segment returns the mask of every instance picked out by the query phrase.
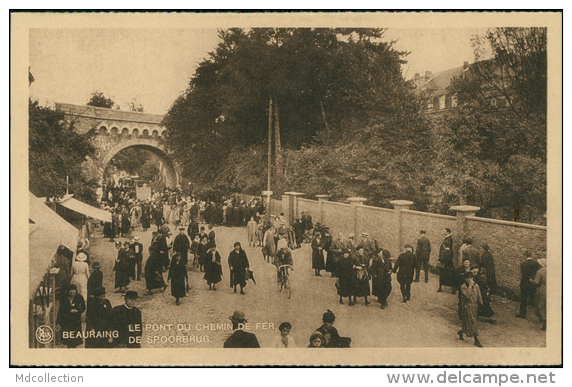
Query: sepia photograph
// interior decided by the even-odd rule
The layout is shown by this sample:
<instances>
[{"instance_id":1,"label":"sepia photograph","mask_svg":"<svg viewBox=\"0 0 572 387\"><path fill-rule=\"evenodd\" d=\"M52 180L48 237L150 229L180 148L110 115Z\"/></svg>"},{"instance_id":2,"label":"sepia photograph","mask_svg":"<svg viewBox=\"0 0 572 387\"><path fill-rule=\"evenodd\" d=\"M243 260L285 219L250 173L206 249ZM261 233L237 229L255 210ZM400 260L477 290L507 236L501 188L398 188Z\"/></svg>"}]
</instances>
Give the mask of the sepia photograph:
<instances>
[{"instance_id":1,"label":"sepia photograph","mask_svg":"<svg viewBox=\"0 0 572 387\"><path fill-rule=\"evenodd\" d=\"M147 12L121 13L11 12L11 307L11 365L229 366L234 365L433 365L556 366L562 362L562 13L558 12L375 12L195 13Z\"/></svg>"}]
</instances>

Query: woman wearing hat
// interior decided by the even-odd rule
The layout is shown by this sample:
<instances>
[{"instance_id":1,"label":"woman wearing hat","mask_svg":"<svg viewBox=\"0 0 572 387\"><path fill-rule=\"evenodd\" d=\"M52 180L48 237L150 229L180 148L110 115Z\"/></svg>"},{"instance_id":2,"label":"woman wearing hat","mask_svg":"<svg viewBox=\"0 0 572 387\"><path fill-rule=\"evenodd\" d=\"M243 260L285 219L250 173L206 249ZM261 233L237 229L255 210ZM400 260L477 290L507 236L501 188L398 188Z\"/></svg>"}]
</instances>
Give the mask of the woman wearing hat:
<instances>
[{"instance_id":1,"label":"woman wearing hat","mask_svg":"<svg viewBox=\"0 0 572 387\"><path fill-rule=\"evenodd\" d=\"M323 323L316 331L322 334L323 336L322 346L325 347L335 348L336 347L349 347L352 340L348 337L340 337L340 336L336 328L333 326L336 318L334 314L331 310L327 310L323 315L322 319Z\"/></svg>"},{"instance_id":2,"label":"woman wearing hat","mask_svg":"<svg viewBox=\"0 0 572 387\"><path fill-rule=\"evenodd\" d=\"M385 309L387 305L387 299L392 290L391 281L392 264L390 258L390 252L387 250L379 249L374 256L371 264L370 271L372 278L372 295L377 296L381 309Z\"/></svg>"},{"instance_id":3,"label":"woman wearing hat","mask_svg":"<svg viewBox=\"0 0 572 387\"><path fill-rule=\"evenodd\" d=\"M85 348L104 348L108 346L108 343L106 338L102 336L104 331L106 331L107 319L112 309L111 302L105 298L106 291L104 287L99 286L93 290L92 295L87 301L86 322L86 331L89 336L85 341ZM96 337L99 332L101 337Z\"/></svg>"},{"instance_id":4,"label":"woman wearing hat","mask_svg":"<svg viewBox=\"0 0 572 387\"><path fill-rule=\"evenodd\" d=\"M452 289L452 294L456 294L455 277L455 272L453 260L454 258L454 254L452 248L452 243L451 239L446 238L441 246L439 259L438 259L440 268L439 277L439 287L437 292L442 292L442 286L450 286Z\"/></svg>"},{"instance_id":5,"label":"woman wearing hat","mask_svg":"<svg viewBox=\"0 0 572 387\"><path fill-rule=\"evenodd\" d=\"M461 288L461 294L460 298L461 304L462 329L457 332L460 340L464 340L463 334L474 337L474 345L481 348L482 346L478 339L477 319L478 311L478 305L482 303L481 293L478 285L474 282L473 273L469 271L464 274L464 282Z\"/></svg>"},{"instance_id":6,"label":"woman wearing hat","mask_svg":"<svg viewBox=\"0 0 572 387\"><path fill-rule=\"evenodd\" d=\"M324 244L324 240L323 240L320 232L316 232L314 237L311 243L312 251L312 267L315 271L315 276L321 276L320 271L325 269L323 249Z\"/></svg>"},{"instance_id":7,"label":"woman wearing hat","mask_svg":"<svg viewBox=\"0 0 572 387\"><path fill-rule=\"evenodd\" d=\"M228 258L228 263L232 280L231 284L234 288L234 293L238 292L237 291L237 285L240 285L240 294L245 294L243 289L246 285L246 272L249 268L249 262L245 251L241 247L240 242L234 242L234 250L231 251Z\"/></svg>"},{"instance_id":8,"label":"woman wearing hat","mask_svg":"<svg viewBox=\"0 0 572 387\"><path fill-rule=\"evenodd\" d=\"M364 302L366 306L370 304L367 297L371 294L370 291L370 283L369 285L370 275L368 269L369 262L369 258L365 254L364 247L360 245L357 249L357 253L354 259L353 265L354 273L354 279L355 283L354 288L354 301L349 305L354 305L357 301L357 297L364 297Z\"/></svg>"},{"instance_id":9,"label":"woman wearing hat","mask_svg":"<svg viewBox=\"0 0 572 387\"><path fill-rule=\"evenodd\" d=\"M180 303L179 299L186 296L188 285L188 276L185 264L184 263L181 258L182 258L180 253L176 252L173 256L169 271L167 282L171 281L171 293L173 297L175 297L177 307Z\"/></svg>"},{"instance_id":10,"label":"woman wearing hat","mask_svg":"<svg viewBox=\"0 0 572 387\"><path fill-rule=\"evenodd\" d=\"M209 286L209 290L216 290L216 284L222 280L222 276L221 257L219 253L216 249L216 244L212 244L206 254L204 263L205 269L205 273L204 278Z\"/></svg>"},{"instance_id":11,"label":"woman wearing hat","mask_svg":"<svg viewBox=\"0 0 572 387\"><path fill-rule=\"evenodd\" d=\"M76 260L72 266L72 273L71 284L76 285L78 294L87 297L87 286L89 274L89 267L86 262L87 258L85 254L81 253L76 256Z\"/></svg>"},{"instance_id":12,"label":"woman wearing hat","mask_svg":"<svg viewBox=\"0 0 572 387\"><path fill-rule=\"evenodd\" d=\"M130 264L130 247L129 242L125 241L125 242L118 252L114 268L115 274L115 288L119 290L115 292L125 293L130 282L129 276L131 271Z\"/></svg>"},{"instance_id":13,"label":"woman wearing hat","mask_svg":"<svg viewBox=\"0 0 572 387\"><path fill-rule=\"evenodd\" d=\"M534 282L537 287L535 301L536 313L542 325L541 329L546 332L546 296L547 274L547 262L546 258L542 258L537 260L541 267L536 273L535 277Z\"/></svg>"},{"instance_id":14,"label":"woman wearing hat","mask_svg":"<svg viewBox=\"0 0 572 387\"><path fill-rule=\"evenodd\" d=\"M479 304L478 309L478 318L483 317L488 318L488 323L493 323L497 320L492 319L492 316L496 313L492 310L491 303L491 296L490 289L487 282L487 277L486 268L482 267L478 269L477 274L474 278L474 282L478 285L481 293L482 304Z\"/></svg>"},{"instance_id":15,"label":"woman wearing hat","mask_svg":"<svg viewBox=\"0 0 572 387\"><path fill-rule=\"evenodd\" d=\"M81 314L86 310L86 307L84 299L81 295L77 293L77 287L74 283L68 286L66 295L60 302L56 320L56 331L60 332L61 336L61 343L69 348L75 348L83 343L83 339L79 332L82 330Z\"/></svg>"},{"instance_id":16,"label":"woman wearing hat","mask_svg":"<svg viewBox=\"0 0 572 387\"><path fill-rule=\"evenodd\" d=\"M150 254L146 262L144 272L145 270L145 277L146 287L150 296L153 289L162 288L164 292L166 286L163 276L163 268L169 263L162 260L162 256L160 255L156 246L150 246L149 249Z\"/></svg>"},{"instance_id":17,"label":"woman wearing hat","mask_svg":"<svg viewBox=\"0 0 572 387\"><path fill-rule=\"evenodd\" d=\"M296 348L295 343L293 338L289 334L291 330L292 326L289 322L284 322L280 324L278 329L280 333L274 340L274 348Z\"/></svg>"},{"instance_id":18,"label":"woman wearing hat","mask_svg":"<svg viewBox=\"0 0 572 387\"><path fill-rule=\"evenodd\" d=\"M354 293L353 268L353 260L350 256L348 248L342 248L342 256L336 263L335 269L338 279L336 283L337 293L339 297L339 303L343 305L343 297L348 297L348 303L351 304Z\"/></svg>"},{"instance_id":19,"label":"woman wearing hat","mask_svg":"<svg viewBox=\"0 0 572 387\"><path fill-rule=\"evenodd\" d=\"M488 244L484 243L482 245L483 250L484 250L481 256L481 266L486 269L487 283L490 289L491 295L494 294L496 287L496 276L493 257L490 251Z\"/></svg>"}]
</instances>

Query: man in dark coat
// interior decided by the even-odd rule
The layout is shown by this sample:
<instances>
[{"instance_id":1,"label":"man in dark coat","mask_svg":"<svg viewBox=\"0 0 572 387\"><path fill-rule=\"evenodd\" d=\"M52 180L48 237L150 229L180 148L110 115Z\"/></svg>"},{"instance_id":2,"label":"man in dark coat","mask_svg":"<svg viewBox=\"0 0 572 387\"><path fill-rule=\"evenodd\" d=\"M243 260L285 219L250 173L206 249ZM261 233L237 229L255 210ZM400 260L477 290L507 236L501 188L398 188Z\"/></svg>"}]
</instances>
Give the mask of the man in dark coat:
<instances>
[{"instance_id":1,"label":"man in dark coat","mask_svg":"<svg viewBox=\"0 0 572 387\"><path fill-rule=\"evenodd\" d=\"M313 224L311 215L306 211L303 211L302 214L301 220L304 225L305 235L306 242L311 242L312 240L312 234Z\"/></svg>"},{"instance_id":2,"label":"man in dark coat","mask_svg":"<svg viewBox=\"0 0 572 387\"><path fill-rule=\"evenodd\" d=\"M139 282L141 279L142 266L143 256L143 246L140 242L140 237L138 236L134 236L133 241L131 245L131 249L132 249L134 254L135 260L136 269L135 270L134 277L132 278L136 278Z\"/></svg>"},{"instance_id":3,"label":"man in dark coat","mask_svg":"<svg viewBox=\"0 0 572 387\"><path fill-rule=\"evenodd\" d=\"M404 245L405 252L399 255L392 272L397 273L397 280L400 284L400 287L403 298L404 303L411 299L411 283L413 282L415 267L415 257L413 253L413 247L409 244Z\"/></svg>"},{"instance_id":4,"label":"man in dark coat","mask_svg":"<svg viewBox=\"0 0 572 387\"><path fill-rule=\"evenodd\" d=\"M93 270L93 271L88 280L87 285L87 292L88 297L93 296L95 290L102 286L103 276L103 274L100 269L100 263L98 262L93 262L92 266Z\"/></svg>"},{"instance_id":5,"label":"man in dark coat","mask_svg":"<svg viewBox=\"0 0 572 387\"><path fill-rule=\"evenodd\" d=\"M255 334L243 331L244 325L247 321L243 312L236 310L233 315L229 317L232 322L233 326L233 333L224 343L223 348L261 348Z\"/></svg>"},{"instance_id":6,"label":"man in dark coat","mask_svg":"<svg viewBox=\"0 0 572 387\"><path fill-rule=\"evenodd\" d=\"M430 241L427 239L425 230L420 230L420 237L417 242L417 247L415 252L416 260L416 267L415 282L419 282L420 275L420 271L423 270L425 274L425 282L428 283L429 273L429 266L428 268L430 258L431 248Z\"/></svg>"},{"instance_id":7,"label":"man in dark coat","mask_svg":"<svg viewBox=\"0 0 572 387\"><path fill-rule=\"evenodd\" d=\"M86 331L89 336L85 339L85 348L106 348L108 345L108 340L103 336L107 329L107 319L112 310L111 302L105 298L105 287L100 286L92 291L92 296L87 300L86 323Z\"/></svg>"},{"instance_id":8,"label":"man in dark coat","mask_svg":"<svg viewBox=\"0 0 572 387\"><path fill-rule=\"evenodd\" d=\"M304 226L299 218L296 218L296 219L292 226L294 232L295 238L296 249L297 248L301 247L301 244L303 240L304 228Z\"/></svg>"},{"instance_id":9,"label":"man in dark coat","mask_svg":"<svg viewBox=\"0 0 572 387\"><path fill-rule=\"evenodd\" d=\"M180 261L181 265L186 266L188 262L188 252L190 248L190 241L187 235L185 235L185 227L179 227L179 234L174 238L173 245L173 253L179 253L181 256Z\"/></svg>"},{"instance_id":10,"label":"man in dark coat","mask_svg":"<svg viewBox=\"0 0 572 387\"><path fill-rule=\"evenodd\" d=\"M526 311L528 303L534 303L536 294L536 286L534 282L536 274L536 272L542 267L537 261L533 259L530 251L526 249L525 254L526 260L521 263L520 300L520 310L516 317L526 319Z\"/></svg>"},{"instance_id":11,"label":"man in dark coat","mask_svg":"<svg viewBox=\"0 0 572 387\"><path fill-rule=\"evenodd\" d=\"M240 285L240 294L245 294L244 289L246 285L246 272L249 268L249 262L245 251L241 247L240 242L235 242L234 246L234 250L231 251L228 258L228 263L231 275L232 283L233 288L234 286L234 293L238 292L237 291L237 285Z\"/></svg>"},{"instance_id":12,"label":"man in dark coat","mask_svg":"<svg viewBox=\"0 0 572 387\"><path fill-rule=\"evenodd\" d=\"M194 240L194 237L199 234L199 224L195 221L194 217L189 224L187 231L187 235L189 236L190 240Z\"/></svg>"},{"instance_id":13,"label":"man in dark coat","mask_svg":"<svg viewBox=\"0 0 572 387\"><path fill-rule=\"evenodd\" d=\"M135 306L138 295L136 291L130 291L125 292L124 300L124 304L119 306L114 307L109 315L109 330L118 332L118 337L108 339L108 343L113 347L126 348L141 348L142 326L142 320L141 311Z\"/></svg>"},{"instance_id":14,"label":"man in dark coat","mask_svg":"<svg viewBox=\"0 0 572 387\"><path fill-rule=\"evenodd\" d=\"M443 240L440 246L439 255L440 260L443 256L444 251L446 245L450 246L449 249L454 252L453 247L453 239L451 234L451 230L449 228L445 228L445 231L446 235Z\"/></svg>"}]
</instances>

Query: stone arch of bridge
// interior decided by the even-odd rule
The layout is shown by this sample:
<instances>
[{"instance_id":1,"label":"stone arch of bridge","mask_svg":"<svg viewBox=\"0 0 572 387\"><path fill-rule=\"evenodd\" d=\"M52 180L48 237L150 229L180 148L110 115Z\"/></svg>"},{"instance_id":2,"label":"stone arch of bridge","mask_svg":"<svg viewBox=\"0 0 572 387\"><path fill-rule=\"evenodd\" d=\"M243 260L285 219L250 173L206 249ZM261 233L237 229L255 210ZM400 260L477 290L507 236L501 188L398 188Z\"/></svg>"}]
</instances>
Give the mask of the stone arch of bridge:
<instances>
[{"instance_id":1,"label":"stone arch of bridge","mask_svg":"<svg viewBox=\"0 0 572 387\"><path fill-rule=\"evenodd\" d=\"M153 139L134 138L126 141L123 141L110 148L99 160L98 179L100 185L103 184L104 173L105 169L113 157L122 151L126 149L135 147L145 149L149 151L158 157L162 163L165 171L165 182L167 187L175 188L179 183L179 177L172 161L157 140Z\"/></svg>"}]
</instances>

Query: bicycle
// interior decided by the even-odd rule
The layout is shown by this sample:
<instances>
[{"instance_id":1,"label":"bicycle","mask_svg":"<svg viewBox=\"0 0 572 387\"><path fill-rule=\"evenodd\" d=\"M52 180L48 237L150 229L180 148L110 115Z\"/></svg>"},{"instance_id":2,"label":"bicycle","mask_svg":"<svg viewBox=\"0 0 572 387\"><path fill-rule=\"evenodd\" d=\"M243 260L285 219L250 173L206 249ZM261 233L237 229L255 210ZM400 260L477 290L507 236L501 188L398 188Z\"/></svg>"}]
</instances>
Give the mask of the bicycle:
<instances>
[{"instance_id":1,"label":"bicycle","mask_svg":"<svg viewBox=\"0 0 572 387\"><path fill-rule=\"evenodd\" d=\"M289 300L291 297L291 291L292 293L291 285L289 279L289 269L293 266L289 265L280 265L279 268L280 277L281 277L278 285L280 293L284 288L287 292L288 298Z\"/></svg>"}]
</instances>

